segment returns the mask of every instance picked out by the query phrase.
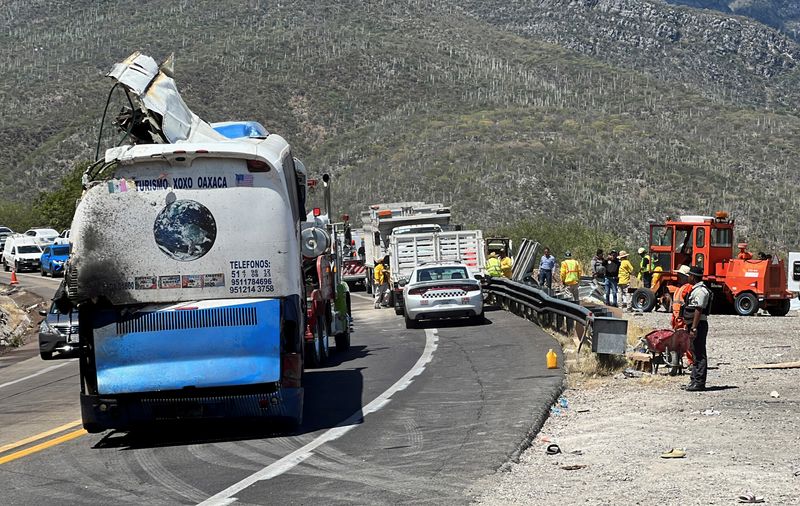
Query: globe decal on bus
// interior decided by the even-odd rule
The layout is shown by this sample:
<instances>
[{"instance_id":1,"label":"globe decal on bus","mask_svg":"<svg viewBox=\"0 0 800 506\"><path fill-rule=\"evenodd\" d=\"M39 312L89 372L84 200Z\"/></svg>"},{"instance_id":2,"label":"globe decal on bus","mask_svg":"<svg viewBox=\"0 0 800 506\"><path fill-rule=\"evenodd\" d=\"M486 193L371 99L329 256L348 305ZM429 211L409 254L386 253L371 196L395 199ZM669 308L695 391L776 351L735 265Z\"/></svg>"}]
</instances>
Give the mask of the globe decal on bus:
<instances>
[{"instance_id":1,"label":"globe decal on bus","mask_svg":"<svg viewBox=\"0 0 800 506\"><path fill-rule=\"evenodd\" d=\"M154 225L154 237L161 251L173 259L186 262L196 260L200 258L210 251L216 239L217 229L215 220L208 208L198 202L191 200L176 200L165 207L157 216Z\"/></svg>"}]
</instances>

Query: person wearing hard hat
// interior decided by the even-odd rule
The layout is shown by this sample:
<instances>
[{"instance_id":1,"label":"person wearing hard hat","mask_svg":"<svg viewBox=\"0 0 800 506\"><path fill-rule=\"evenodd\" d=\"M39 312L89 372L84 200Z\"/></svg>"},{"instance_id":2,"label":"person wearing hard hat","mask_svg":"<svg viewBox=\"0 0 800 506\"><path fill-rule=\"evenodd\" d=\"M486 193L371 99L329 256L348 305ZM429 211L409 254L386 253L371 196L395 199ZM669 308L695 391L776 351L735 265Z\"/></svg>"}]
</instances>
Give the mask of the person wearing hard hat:
<instances>
[{"instance_id":1,"label":"person wearing hard hat","mask_svg":"<svg viewBox=\"0 0 800 506\"><path fill-rule=\"evenodd\" d=\"M624 249L619 252L618 258L620 262L619 271L619 280L620 302L621 307L626 307L627 301L628 289L630 285L630 281L634 268L628 257L629 255Z\"/></svg>"},{"instance_id":2,"label":"person wearing hard hat","mask_svg":"<svg viewBox=\"0 0 800 506\"><path fill-rule=\"evenodd\" d=\"M491 252L486 264L486 271L488 276L493 277L502 277L503 275L502 265L500 260L496 252Z\"/></svg>"},{"instance_id":3,"label":"person wearing hard hat","mask_svg":"<svg viewBox=\"0 0 800 506\"><path fill-rule=\"evenodd\" d=\"M581 277L583 273L582 268L579 262L573 258L571 253L568 249L564 254L565 260L561 262L560 273L562 282L573 297L573 301L577 303L580 301L578 288Z\"/></svg>"},{"instance_id":4,"label":"person wearing hard hat","mask_svg":"<svg viewBox=\"0 0 800 506\"><path fill-rule=\"evenodd\" d=\"M676 271L680 285L678 289L674 293L672 299L672 310L671 325L674 330L684 329L686 324L682 314L683 307L685 300L692 288L692 284L688 282L688 275L691 268L687 265L681 265L677 271Z\"/></svg>"},{"instance_id":5,"label":"person wearing hard hat","mask_svg":"<svg viewBox=\"0 0 800 506\"><path fill-rule=\"evenodd\" d=\"M690 266L685 264L680 266L676 272L680 286L674 293L672 300L672 308L671 327L675 330L682 330L686 328L686 323L683 317L683 310L686 300L693 286L688 280L688 275L690 271ZM693 358L691 351L687 350L686 353L689 365L693 365Z\"/></svg>"},{"instance_id":6,"label":"person wearing hard hat","mask_svg":"<svg viewBox=\"0 0 800 506\"><path fill-rule=\"evenodd\" d=\"M505 249L501 249L499 253L499 258L501 266L502 274L505 278L511 279L512 277L513 263L511 258L507 254Z\"/></svg>"},{"instance_id":7,"label":"person wearing hard hat","mask_svg":"<svg viewBox=\"0 0 800 506\"><path fill-rule=\"evenodd\" d=\"M651 288L653 268L651 258L646 249L641 247L636 251L640 257L639 270L637 278L642 281L644 288Z\"/></svg>"}]
</instances>

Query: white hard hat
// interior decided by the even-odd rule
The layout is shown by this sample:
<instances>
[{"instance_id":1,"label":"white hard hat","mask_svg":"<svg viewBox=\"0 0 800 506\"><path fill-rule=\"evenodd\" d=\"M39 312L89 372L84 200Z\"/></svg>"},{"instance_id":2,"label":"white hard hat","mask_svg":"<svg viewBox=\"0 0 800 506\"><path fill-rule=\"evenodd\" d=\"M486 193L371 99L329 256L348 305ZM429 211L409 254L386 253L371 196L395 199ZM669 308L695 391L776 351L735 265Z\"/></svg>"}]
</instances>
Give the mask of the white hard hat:
<instances>
[{"instance_id":1,"label":"white hard hat","mask_svg":"<svg viewBox=\"0 0 800 506\"><path fill-rule=\"evenodd\" d=\"M637 250L637 251L640 256L646 252L645 248L641 247Z\"/></svg>"}]
</instances>

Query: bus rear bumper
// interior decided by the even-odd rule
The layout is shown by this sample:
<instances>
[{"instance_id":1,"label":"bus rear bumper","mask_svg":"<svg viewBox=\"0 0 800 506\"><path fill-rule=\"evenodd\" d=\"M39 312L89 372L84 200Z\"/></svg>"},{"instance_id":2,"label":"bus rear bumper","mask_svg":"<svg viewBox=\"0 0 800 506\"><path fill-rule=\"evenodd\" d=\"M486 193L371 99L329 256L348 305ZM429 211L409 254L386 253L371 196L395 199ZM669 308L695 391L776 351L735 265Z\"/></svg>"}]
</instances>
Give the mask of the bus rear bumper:
<instances>
[{"instance_id":1,"label":"bus rear bumper","mask_svg":"<svg viewBox=\"0 0 800 506\"><path fill-rule=\"evenodd\" d=\"M219 421L233 419L243 420L266 419L291 428L302 423L303 403L303 388L277 388L271 387L255 393L252 387L248 387L246 392L235 388L217 389L206 392L160 392L109 396L82 394L80 398L83 426L89 432L100 432L111 429L128 430L138 426L168 421L213 420Z\"/></svg>"}]
</instances>

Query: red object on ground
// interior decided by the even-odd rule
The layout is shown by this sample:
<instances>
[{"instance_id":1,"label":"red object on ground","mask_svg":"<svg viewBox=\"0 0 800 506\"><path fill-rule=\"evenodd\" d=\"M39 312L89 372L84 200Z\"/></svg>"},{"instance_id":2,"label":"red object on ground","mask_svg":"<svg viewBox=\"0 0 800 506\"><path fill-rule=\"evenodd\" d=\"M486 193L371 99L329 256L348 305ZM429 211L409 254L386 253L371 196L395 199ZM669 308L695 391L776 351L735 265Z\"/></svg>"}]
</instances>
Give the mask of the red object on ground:
<instances>
[{"instance_id":1,"label":"red object on ground","mask_svg":"<svg viewBox=\"0 0 800 506\"><path fill-rule=\"evenodd\" d=\"M650 350L656 352L663 353L668 349L672 352L678 352L681 356L689 350L689 333L684 330L661 329L650 332L645 336Z\"/></svg>"},{"instance_id":2,"label":"red object on ground","mask_svg":"<svg viewBox=\"0 0 800 506\"><path fill-rule=\"evenodd\" d=\"M15 270L12 270L10 282L10 285L15 285L19 284L19 282L17 278Z\"/></svg>"}]
</instances>

